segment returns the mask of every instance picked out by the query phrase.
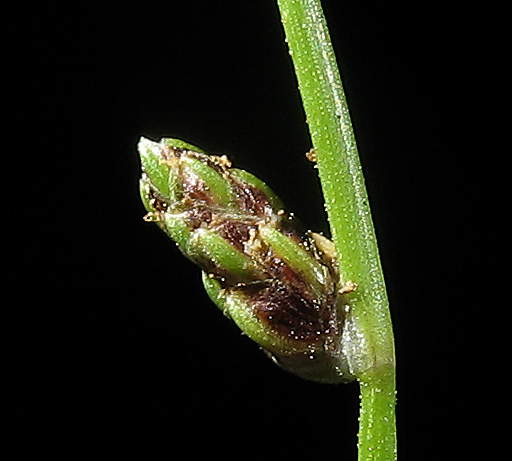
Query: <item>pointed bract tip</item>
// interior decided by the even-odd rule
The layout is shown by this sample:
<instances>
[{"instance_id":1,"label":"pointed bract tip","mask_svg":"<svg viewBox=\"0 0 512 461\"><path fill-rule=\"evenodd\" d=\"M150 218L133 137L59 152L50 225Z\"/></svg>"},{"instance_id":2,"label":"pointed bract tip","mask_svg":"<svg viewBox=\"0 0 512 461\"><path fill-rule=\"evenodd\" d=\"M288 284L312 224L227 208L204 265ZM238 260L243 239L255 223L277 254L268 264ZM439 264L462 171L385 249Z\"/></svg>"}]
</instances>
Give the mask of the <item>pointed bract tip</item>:
<instances>
[{"instance_id":1,"label":"pointed bract tip","mask_svg":"<svg viewBox=\"0 0 512 461\"><path fill-rule=\"evenodd\" d=\"M137 147L138 152L141 157L145 157L150 154L154 152L151 152L160 145L158 143L144 137L140 137Z\"/></svg>"}]
</instances>

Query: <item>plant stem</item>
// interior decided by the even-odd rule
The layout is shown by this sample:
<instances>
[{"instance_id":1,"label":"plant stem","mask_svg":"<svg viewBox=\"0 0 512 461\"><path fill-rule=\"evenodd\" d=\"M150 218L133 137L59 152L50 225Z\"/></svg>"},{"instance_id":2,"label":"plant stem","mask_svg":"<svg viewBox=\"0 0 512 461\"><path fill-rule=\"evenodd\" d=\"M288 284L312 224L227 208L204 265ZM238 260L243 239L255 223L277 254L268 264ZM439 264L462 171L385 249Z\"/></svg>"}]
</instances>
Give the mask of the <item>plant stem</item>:
<instances>
[{"instance_id":1,"label":"plant stem","mask_svg":"<svg viewBox=\"0 0 512 461\"><path fill-rule=\"evenodd\" d=\"M277 0L290 52L293 62L316 156L320 179L333 240L336 246L343 282L351 281L357 283L358 289L350 295L350 303L355 321L364 336L364 347L371 360L355 371L361 390L361 405L359 443L359 461L377 460L384 461L396 459L394 343L386 291L370 209L348 108L320 0Z\"/></svg>"}]
</instances>

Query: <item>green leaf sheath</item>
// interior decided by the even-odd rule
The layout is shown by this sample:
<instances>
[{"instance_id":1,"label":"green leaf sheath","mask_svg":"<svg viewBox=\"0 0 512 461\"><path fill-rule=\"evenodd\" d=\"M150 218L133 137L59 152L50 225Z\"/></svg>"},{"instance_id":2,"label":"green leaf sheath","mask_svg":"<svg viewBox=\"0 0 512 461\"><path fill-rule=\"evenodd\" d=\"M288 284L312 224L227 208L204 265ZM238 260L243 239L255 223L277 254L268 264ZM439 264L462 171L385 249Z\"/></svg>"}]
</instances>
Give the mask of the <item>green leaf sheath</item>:
<instances>
[{"instance_id":1,"label":"green leaf sheath","mask_svg":"<svg viewBox=\"0 0 512 461\"><path fill-rule=\"evenodd\" d=\"M225 156L208 155L198 152L182 141L167 139L157 142L141 139L139 145L142 167L141 196L148 213L146 220L154 222L174 240L182 252L202 269L205 289L215 304L285 369L304 378L325 382L344 382L353 379L342 342L346 313L346 299L339 291L337 262L330 240L313 233L302 234L278 198L265 183L246 171L233 168Z\"/></svg>"},{"instance_id":2,"label":"green leaf sheath","mask_svg":"<svg viewBox=\"0 0 512 461\"><path fill-rule=\"evenodd\" d=\"M332 235L338 257L338 262L343 282L353 281L359 288L348 295L353 320L363 340L364 359L357 363L353 371L361 383L361 414L359 440L359 460L391 460L396 458L395 409L394 341L386 291L370 209L347 103L320 0L277 0L304 107L314 149Z\"/></svg>"}]
</instances>

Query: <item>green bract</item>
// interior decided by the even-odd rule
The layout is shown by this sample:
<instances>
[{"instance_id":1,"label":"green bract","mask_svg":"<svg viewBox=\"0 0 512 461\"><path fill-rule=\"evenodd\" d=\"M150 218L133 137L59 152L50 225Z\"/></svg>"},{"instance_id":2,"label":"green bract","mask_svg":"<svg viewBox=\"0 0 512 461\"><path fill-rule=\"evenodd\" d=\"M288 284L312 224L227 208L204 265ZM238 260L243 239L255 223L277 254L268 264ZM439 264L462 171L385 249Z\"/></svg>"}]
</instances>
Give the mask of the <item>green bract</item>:
<instances>
[{"instance_id":1,"label":"green bract","mask_svg":"<svg viewBox=\"0 0 512 461\"><path fill-rule=\"evenodd\" d=\"M344 287L340 287L337 263L331 242L318 234L300 232L296 223L286 212L280 200L265 183L248 172L233 168L225 156L206 155L193 146L180 140L164 139L158 143L142 138L138 146L142 164L141 196L148 213L145 219L156 223L175 241L182 252L203 269L203 283L208 294L215 304L284 368L304 378L326 382L343 382L353 379L347 364L344 330L348 311Z\"/></svg>"}]
</instances>

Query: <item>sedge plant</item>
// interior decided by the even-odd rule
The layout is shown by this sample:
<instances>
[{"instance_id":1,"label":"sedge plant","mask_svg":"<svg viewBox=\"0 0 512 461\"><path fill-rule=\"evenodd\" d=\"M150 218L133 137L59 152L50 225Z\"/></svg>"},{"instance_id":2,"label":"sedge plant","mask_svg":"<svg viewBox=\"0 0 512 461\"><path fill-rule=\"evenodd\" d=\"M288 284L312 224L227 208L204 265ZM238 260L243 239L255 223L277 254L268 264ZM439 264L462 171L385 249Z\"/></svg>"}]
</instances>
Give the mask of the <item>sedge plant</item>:
<instances>
[{"instance_id":1,"label":"sedge plant","mask_svg":"<svg viewBox=\"0 0 512 461\"><path fill-rule=\"evenodd\" d=\"M304 379L327 383L340 383L359 380L361 392L359 455L360 461L396 459L394 345L386 293L370 211L351 123L325 20L319 0L277 0L296 73L313 145L309 158L317 162L333 241L319 234L304 230L273 191L260 179L245 170L234 168L227 157L206 154L199 148L179 139L165 138L157 142L142 138L138 147L142 165L140 188L142 200L148 212L145 219L155 223L174 240L183 254L201 268L206 292L217 307L230 318L282 368Z\"/></svg>"}]
</instances>

